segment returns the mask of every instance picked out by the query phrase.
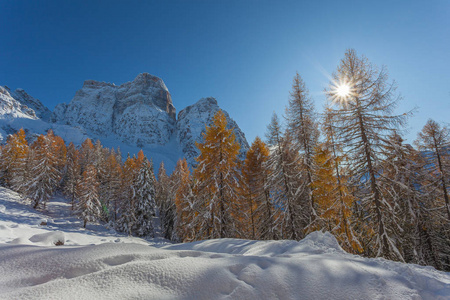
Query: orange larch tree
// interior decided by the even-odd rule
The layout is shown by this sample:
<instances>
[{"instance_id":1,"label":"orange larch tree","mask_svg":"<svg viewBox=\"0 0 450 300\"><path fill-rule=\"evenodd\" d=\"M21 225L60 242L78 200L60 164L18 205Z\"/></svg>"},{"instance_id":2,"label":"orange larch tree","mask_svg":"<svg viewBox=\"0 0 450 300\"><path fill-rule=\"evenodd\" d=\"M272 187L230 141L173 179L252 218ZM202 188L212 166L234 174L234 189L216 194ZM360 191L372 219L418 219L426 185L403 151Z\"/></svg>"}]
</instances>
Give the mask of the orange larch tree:
<instances>
[{"instance_id":1,"label":"orange larch tree","mask_svg":"<svg viewBox=\"0 0 450 300\"><path fill-rule=\"evenodd\" d=\"M347 183L349 177L346 173L343 167L343 162L345 158L342 153L342 147L336 140L336 133L334 127L334 116L331 110L326 107L322 126L322 130L325 135L326 141L316 147L314 158L315 164L317 168L316 176L317 180L313 184L314 196L317 200L318 208L318 218L309 229L311 231L321 229L325 229L331 232L337 239L342 247L347 251L353 253L361 253L363 250L359 235L354 228L353 221L354 217L353 212L356 199L352 194Z\"/></svg>"},{"instance_id":2,"label":"orange larch tree","mask_svg":"<svg viewBox=\"0 0 450 300\"><path fill-rule=\"evenodd\" d=\"M193 206L192 180L186 159L179 159L172 175L172 183L175 189L175 198L176 214L175 225L178 239L182 241L189 241L193 239L194 232L192 227L195 211L194 213Z\"/></svg>"},{"instance_id":3,"label":"orange larch tree","mask_svg":"<svg viewBox=\"0 0 450 300\"><path fill-rule=\"evenodd\" d=\"M195 143L200 151L200 155L196 159L198 165L194 171L194 175L196 182L196 186L197 200L204 202L197 206L203 207L202 216L203 221L206 226L201 226L206 230L202 232L202 238L218 238L235 237L238 233L236 222L237 218L240 198L239 187L240 174L237 167L238 163L237 156L239 154L240 146L236 139L232 129L226 129L227 121L223 112L219 110L214 117L211 126L206 126L206 131L203 135L204 143Z\"/></svg>"},{"instance_id":4,"label":"orange larch tree","mask_svg":"<svg viewBox=\"0 0 450 300\"><path fill-rule=\"evenodd\" d=\"M243 201L243 211L248 220L250 220L248 238L257 239L276 239L278 236L276 220L276 208L271 200L268 184L269 171L267 165L270 152L268 148L260 138L256 137L247 153L242 170L244 186L245 186L245 201Z\"/></svg>"},{"instance_id":5,"label":"orange larch tree","mask_svg":"<svg viewBox=\"0 0 450 300\"><path fill-rule=\"evenodd\" d=\"M7 140L7 144L3 147L1 157L1 167L2 173L1 175L2 179L7 186L18 192L23 192L27 185L28 178L27 177L27 157L29 154L29 149L24 130L20 129L17 133L9 136Z\"/></svg>"}]
</instances>

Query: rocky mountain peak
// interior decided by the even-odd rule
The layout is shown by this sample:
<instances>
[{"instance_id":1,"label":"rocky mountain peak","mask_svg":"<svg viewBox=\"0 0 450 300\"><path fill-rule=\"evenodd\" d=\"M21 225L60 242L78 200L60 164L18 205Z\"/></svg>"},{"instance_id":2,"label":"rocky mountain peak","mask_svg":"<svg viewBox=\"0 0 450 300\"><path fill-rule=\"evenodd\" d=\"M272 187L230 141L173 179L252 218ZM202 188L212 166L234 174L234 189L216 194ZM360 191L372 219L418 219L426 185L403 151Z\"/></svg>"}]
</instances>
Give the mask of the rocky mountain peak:
<instances>
[{"instance_id":1,"label":"rocky mountain peak","mask_svg":"<svg viewBox=\"0 0 450 300\"><path fill-rule=\"evenodd\" d=\"M0 88L4 91L2 92L6 96L8 96L19 102L22 106L21 110L25 113L32 117L37 117L45 121L49 121L52 113L49 109L45 106L37 99L31 96L24 90L20 88L16 89L15 91L11 91L7 86Z\"/></svg>"},{"instance_id":2,"label":"rocky mountain peak","mask_svg":"<svg viewBox=\"0 0 450 300\"><path fill-rule=\"evenodd\" d=\"M71 102L67 104L63 103L55 107L52 119L55 122L81 127L96 135L107 136L114 134L119 137L121 141L133 144L150 144L163 145L167 143L175 128L176 114L169 91L161 79L147 73L141 73L134 80L120 85L92 80L85 81L82 88L77 92Z\"/></svg>"},{"instance_id":3,"label":"rocky mountain peak","mask_svg":"<svg viewBox=\"0 0 450 300\"><path fill-rule=\"evenodd\" d=\"M200 153L195 145L196 142L203 142L203 134L206 130L205 126L210 125L214 116L218 110L221 110L216 99L211 97L201 99L194 104L185 108L179 112L177 122L177 139L180 146L188 161L192 164ZM227 120L227 128L233 128L237 142L241 145L240 158L244 158L249 146L244 134L234 120L229 116L228 112L222 110L224 113Z\"/></svg>"},{"instance_id":4,"label":"rocky mountain peak","mask_svg":"<svg viewBox=\"0 0 450 300\"><path fill-rule=\"evenodd\" d=\"M135 79L131 82L132 85L141 86L144 88L146 88L150 86L157 86L167 91L167 88L164 83L163 80L158 77L155 76L145 72L137 75Z\"/></svg>"},{"instance_id":5,"label":"rocky mountain peak","mask_svg":"<svg viewBox=\"0 0 450 300\"><path fill-rule=\"evenodd\" d=\"M214 107L218 107L218 103L216 99L213 97L205 97L207 98L202 98L195 103L195 104L188 106L179 112L178 117L178 119L183 118L184 118L184 115L189 114L191 110L195 108L195 109L203 111L209 110L211 107L216 108Z\"/></svg>"},{"instance_id":6,"label":"rocky mountain peak","mask_svg":"<svg viewBox=\"0 0 450 300\"><path fill-rule=\"evenodd\" d=\"M96 88L109 87L113 87L116 86L112 83L102 82L94 80L85 80L83 84L83 88Z\"/></svg>"},{"instance_id":7,"label":"rocky mountain peak","mask_svg":"<svg viewBox=\"0 0 450 300\"><path fill-rule=\"evenodd\" d=\"M141 73L131 82L124 83L118 87L117 94L117 98L125 101L118 101L128 107L131 103L141 102L145 104L152 105L161 110L164 111L175 121L176 117L176 111L173 105L170 93L167 88L162 79L159 78L148 73ZM120 110L123 107L119 107Z\"/></svg>"}]
</instances>

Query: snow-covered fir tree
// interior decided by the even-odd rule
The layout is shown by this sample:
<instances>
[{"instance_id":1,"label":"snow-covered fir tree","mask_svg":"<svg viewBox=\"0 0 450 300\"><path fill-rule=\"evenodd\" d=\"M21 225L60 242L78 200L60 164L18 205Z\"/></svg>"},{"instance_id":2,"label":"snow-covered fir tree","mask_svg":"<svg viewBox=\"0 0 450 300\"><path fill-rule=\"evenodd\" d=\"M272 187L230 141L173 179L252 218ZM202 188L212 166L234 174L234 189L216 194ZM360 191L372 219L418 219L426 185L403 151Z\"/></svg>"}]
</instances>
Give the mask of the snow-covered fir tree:
<instances>
[{"instance_id":1,"label":"snow-covered fir tree","mask_svg":"<svg viewBox=\"0 0 450 300\"><path fill-rule=\"evenodd\" d=\"M313 103L310 97L307 89L300 75L297 73L293 81L292 90L290 93L289 105L286 109L289 133L292 138L293 146L299 153L299 160L298 164L299 170L298 178L301 183L297 188L296 194L305 199L302 199L302 218L309 220L307 226L313 223L317 215L314 200L313 189L312 191L314 176L317 168L314 164L313 156L315 148L317 144L319 136L318 125L315 120L316 116Z\"/></svg>"},{"instance_id":2,"label":"snow-covered fir tree","mask_svg":"<svg viewBox=\"0 0 450 300\"><path fill-rule=\"evenodd\" d=\"M136 220L133 229L134 235L144 237L153 237L154 233L154 229L153 220L155 216L155 209L156 205L155 200L155 179L152 165L145 157L139 169L136 181L133 183L135 191L135 216Z\"/></svg>"},{"instance_id":3,"label":"snow-covered fir tree","mask_svg":"<svg viewBox=\"0 0 450 300\"><path fill-rule=\"evenodd\" d=\"M268 145L271 152L267 162L267 167L269 170L269 176L267 184L270 188L270 192L274 205L280 208L282 228L281 238L290 239L299 240L303 238L306 225L309 223L309 219L302 218L302 203L301 199L305 200L296 193L299 189L300 182L298 176L299 172L298 161L299 161L298 152L294 146L288 130L283 136L280 122L276 114L274 112L271 122L268 126L266 136ZM306 184L305 180L302 184Z\"/></svg>"},{"instance_id":4,"label":"snow-covered fir tree","mask_svg":"<svg viewBox=\"0 0 450 300\"><path fill-rule=\"evenodd\" d=\"M174 201L171 197L172 184L170 179L166 172L165 167L163 162L161 162L158 172L158 179L156 187L156 199L157 207L159 207L159 212L161 225L162 235L167 239L172 240L176 239L175 221L176 215L176 209Z\"/></svg>"},{"instance_id":5,"label":"snow-covered fir tree","mask_svg":"<svg viewBox=\"0 0 450 300\"><path fill-rule=\"evenodd\" d=\"M45 210L47 202L54 193L60 182L62 174L58 169L58 167L61 163L58 159L56 148L60 146L55 141L53 133L49 131L49 132L46 136L40 135L31 147L31 151L33 151L33 162L30 174L31 179L27 188L26 194L33 201L35 209L42 203Z\"/></svg>"},{"instance_id":6,"label":"snow-covered fir tree","mask_svg":"<svg viewBox=\"0 0 450 300\"><path fill-rule=\"evenodd\" d=\"M105 207L107 212L107 220L112 221L113 223L117 221L117 215L119 211L120 207L122 187L121 188L122 172L122 168L119 161L117 160L117 156L113 149L112 149L110 154L107 157L102 163L100 168L100 172L102 173L100 182L99 193L101 201Z\"/></svg>"},{"instance_id":7,"label":"snow-covered fir tree","mask_svg":"<svg viewBox=\"0 0 450 300\"><path fill-rule=\"evenodd\" d=\"M179 159L171 176L171 183L175 192L173 193L176 209L175 225L177 236L180 241L191 241L195 239L195 226L194 228L196 211L194 207L194 196L192 188L193 183L191 174L186 159Z\"/></svg>"},{"instance_id":8,"label":"snow-covered fir tree","mask_svg":"<svg viewBox=\"0 0 450 300\"><path fill-rule=\"evenodd\" d=\"M395 216L400 224L402 230L399 235L401 239L400 249L406 262L433 265L441 269L440 261L437 249L438 249L439 238L434 233L434 225L432 220L436 218L436 211L432 198L426 192L426 162L421 153L414 149L409 145L403 143L403 139L397 134L394 134L389 137L389 144L386 149L386 158L382 164L383 173L380 179L382 185L386 185L383 189L386 193L385 197L391 200L395 205Z\"/></svg>"},{"instance_id":9,"label":"snow-covered fir tree","mask_svg":"<svg viewBox=\"0 0 450 300\"><path fill-rule=\"evenodd\" d=\"M121 186L120 215L117 220L116 227L119 231L127 233L128 235L132 235L132 230L136 223L135 207L136 195L136 190L134 184L137 177L138 166L137 165L136 157L131 158L128 154L128 159L124 162L122 175Z\"/></svg>"},{"instance_id":10,"label":"snow-covered fir tree","mask_svg":"<svg viewBox=\"0 0 450 300\"><path fill-rule=\"evenodd\" d=\"M438 123L430 119L419 134L415 143L419 149L423 151L423 157L426 163L423 169L426 175L426 179L423 188L427 193L432 201L432 205L430 209L432 213L431 222L433 230L430 232L432 237L429 241L435 245L435 251L440 258L440 262L443 270L450 270L450 211L449 194L450 154L450 130L445 126L443 127Z\"/></svg>"},{"instance_id":11,"label":"snow-covered fir tree","mask_svg":"<svg viewBox=\"0 0 450 300\"><path fill-rule=\"evenodd\" d=\"M86 228L87 222L93 222L98 221L101 216L101 204L99 200L98 190L99 184L97 177L97 173L96 168L92 165L87 165L83 173L82 178L78 186L78 201L76 207L76 211L78 215L82 218L83 222L83 227Z\"/></svg>"}]
</instances>

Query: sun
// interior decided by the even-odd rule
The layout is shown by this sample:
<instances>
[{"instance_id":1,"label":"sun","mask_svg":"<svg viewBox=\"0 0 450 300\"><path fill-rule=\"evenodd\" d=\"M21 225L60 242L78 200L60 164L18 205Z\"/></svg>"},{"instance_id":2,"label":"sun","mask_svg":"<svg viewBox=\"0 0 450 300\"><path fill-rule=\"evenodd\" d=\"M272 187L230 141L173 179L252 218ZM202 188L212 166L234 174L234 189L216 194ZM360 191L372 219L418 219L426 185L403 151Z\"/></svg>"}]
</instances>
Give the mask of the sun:
<instances>
[{"instance_id":1,"label":"sun","mask_svg":"<svg viewBox=\"0 0 450 300\"><path fill-rule=\"evenodd\" d=\"M350 94L350 86L347 84L343 84L339 86L337 86L336 91L337 96L342 97L348 97Z\"/></svg>"},{"instance_id":2,"label":"sun","mask_svg":"<svg viewBox=\"0 0 450 300\"><path fill-rule=\"evenodd\" d=\"M350 101L352 101L354 94L354 90L349 82L343 80L339 82L333 82L333 84L331 87L330 91L328 92L332 99L333 103L334 103L338 104L344 107L347 106Z\"/></svg>"}]
</instances>

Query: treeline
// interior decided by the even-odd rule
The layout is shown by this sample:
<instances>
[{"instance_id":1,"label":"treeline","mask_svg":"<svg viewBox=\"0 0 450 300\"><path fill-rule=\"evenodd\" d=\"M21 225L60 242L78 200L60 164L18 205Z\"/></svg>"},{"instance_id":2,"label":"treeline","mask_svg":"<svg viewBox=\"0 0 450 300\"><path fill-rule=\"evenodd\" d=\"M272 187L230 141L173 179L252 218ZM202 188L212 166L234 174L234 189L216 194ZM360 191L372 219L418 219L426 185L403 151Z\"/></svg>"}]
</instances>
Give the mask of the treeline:
<instances>
[{"instance_id":1,"label":"treeline","mask_svg":"<svg viewBox=\"0 0 450 300\"><path fill-rule=\"evenodd\" d=\"M248 151L244 161L238 160L239 148L232 129L227 129L225 115L220 110L206 129L203 143L196 144L200 152L192 172L185 160L179 160L171 176L167 174L163 163L159 168L156 181L152 165L141 151L137 157L129 157L122 163L121 154L86 140L78 150L72 143L66 148L62 140L51 132L41 136L28 148L23 130L9 137L1 152L1 177L4 184L32 199L35 207L44 205L56 190L60 190L72 201L74 209L86 222L100 220L111 222L118 230L137 236L153 236L153 216L159 215L163 237L173 241L182 242L216 238L239 238L263 240L282 239L300 240L314 230L330 231L346 251L370 257L382 257L394 260L433 266L442 270L450 270L450 208L448 194L450 163L449 151L450 134L447 128L429 119L415 142L416 148L403 142L401 130L410 114L393 115L397 99L394 83L389 82L385 68L378 69L364 57L357 56L354 50L348 50L333 76L330 86L326 91L329 101L322 114L316 112L305 85L299 75L295 75L284 124L274 115L267 129L265 142L257 137Z\"/></svg>"},{"instance_id":2,"label":"treeline","mask_svg":"<svg viewBox=\"0 0 450 300\"><path fill-rule=\"evenodd\" d=\"M72 209L83 221L85 227L88 222L102 221L111 223L117 230L138 236L153 236L154 232L153 219L156 213L155 196L155 188L156 182L151 162L146 158L141 150L136 157L128 157L122 164L122 157L120 151L104 148L98 140L95 145L87 138L78 149L71 142L67 147L61 137L55 135L50 129L46 135L40 135L29 147L23 128L15 134L9 136L6 144L1 148L0 161L2 184L20 193L31 200L35 209L41 206L45 209L48 200L58 191L62 192L71 202Z\"/></svg>"}]
</instances>

